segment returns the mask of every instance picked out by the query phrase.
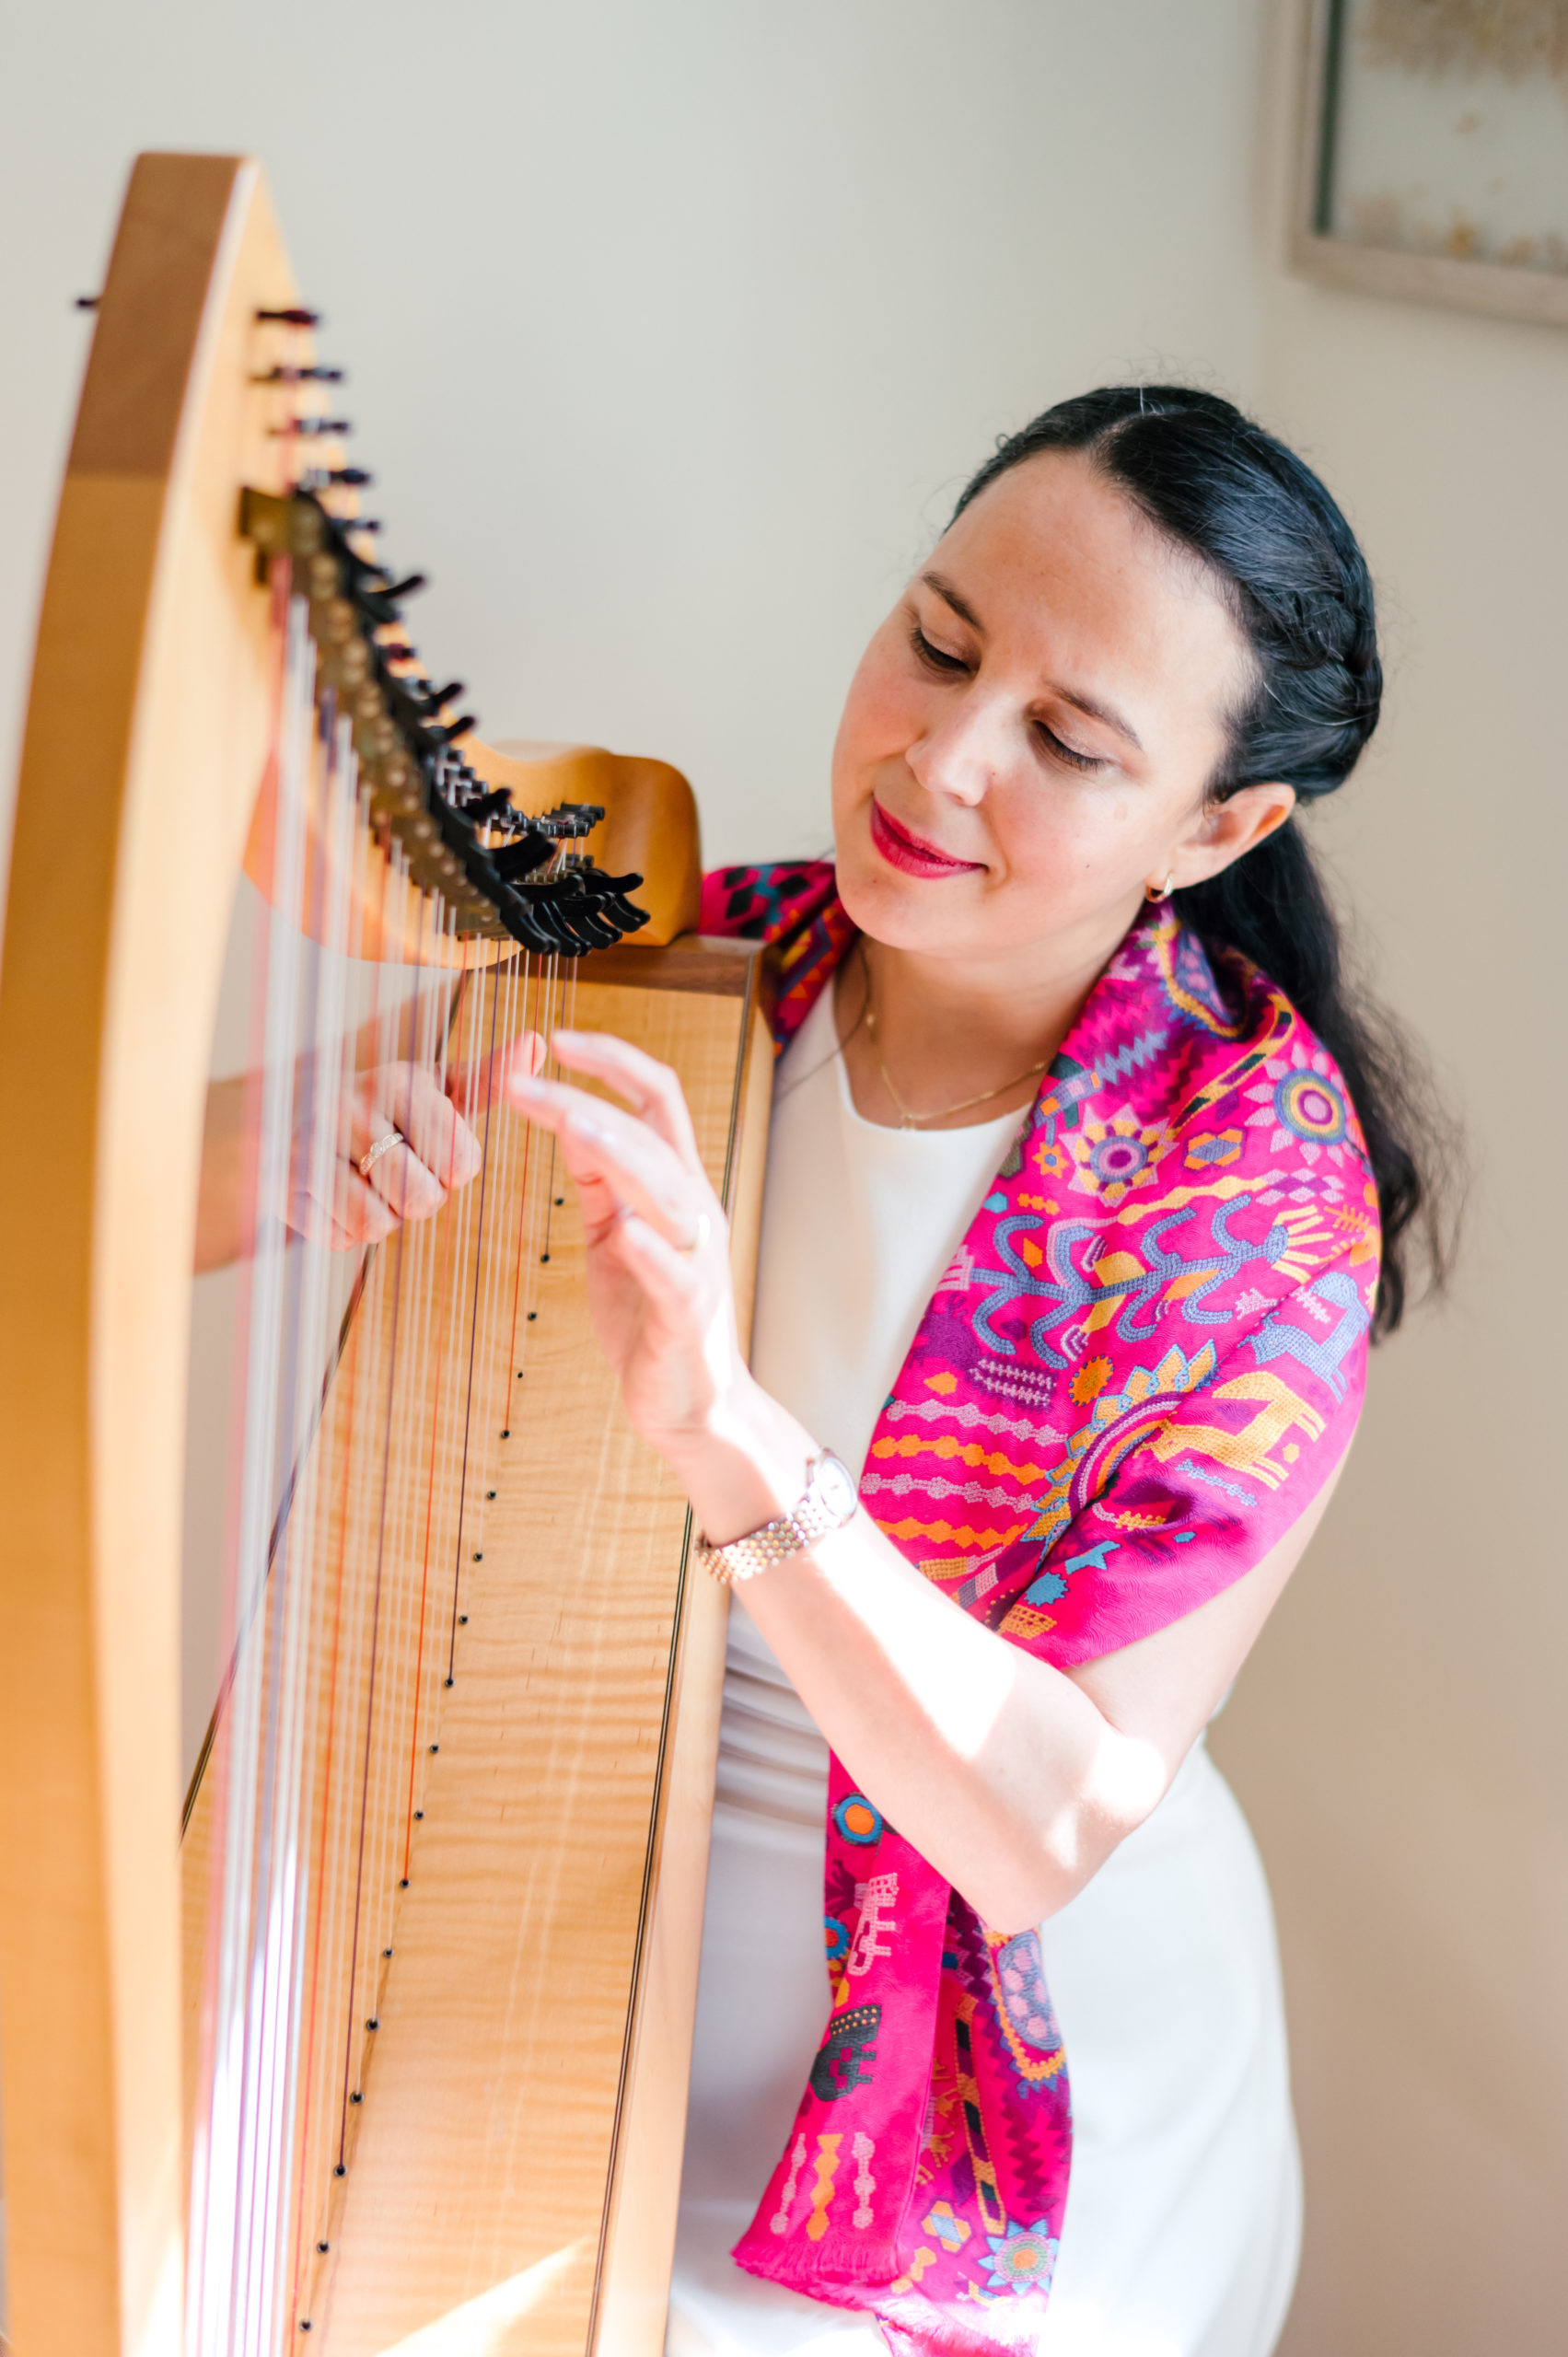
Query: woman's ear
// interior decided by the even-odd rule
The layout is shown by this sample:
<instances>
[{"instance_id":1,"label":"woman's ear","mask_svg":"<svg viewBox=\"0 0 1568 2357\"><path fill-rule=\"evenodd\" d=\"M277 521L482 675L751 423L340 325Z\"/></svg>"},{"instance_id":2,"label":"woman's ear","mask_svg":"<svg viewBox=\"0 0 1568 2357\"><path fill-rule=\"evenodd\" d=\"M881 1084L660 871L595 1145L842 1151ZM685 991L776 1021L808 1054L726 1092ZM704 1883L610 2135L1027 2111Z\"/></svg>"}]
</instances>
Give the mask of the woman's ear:
<instances>
[{"instance_id":1,"label":"woman's ear","mask_svg":"<svg viewBox=\"0 0 1568 2357\"><path fill-rule=\"evenodd\" d=\"M1170 863L1175 890L1189 888L1214 877L1266 839L1290 818L1297 799L1295 787L1281 781L1251 784L1238 789L1225 799L1207 804L1186 836L1174 845Z\"/></svg>"}]
</instances>

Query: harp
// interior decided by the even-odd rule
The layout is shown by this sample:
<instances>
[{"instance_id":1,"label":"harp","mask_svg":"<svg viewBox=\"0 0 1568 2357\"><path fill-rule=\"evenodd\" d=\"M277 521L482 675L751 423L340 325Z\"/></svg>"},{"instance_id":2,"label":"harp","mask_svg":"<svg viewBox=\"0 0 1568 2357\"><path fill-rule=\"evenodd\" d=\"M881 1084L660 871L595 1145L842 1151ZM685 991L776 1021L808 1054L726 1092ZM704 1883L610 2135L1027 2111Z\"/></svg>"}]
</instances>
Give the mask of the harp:
<instances>
[{"instance_id":1,"label":"harp","mask_svg":"<svg viewBox=\"0 0 1568 2357\"><path fill-rule=\"evenodd\" d=\"M254 162L146 155L135 164L99 308L52 549L29 708L0 984L0 1079L38 1149L0 1157L9 1273L0 1295L0 1474L8 1516L0 1592L0 2038L12 2342L29 2357L273 2357L286 2348L411 2357L653 2357L662 2346L696 1980L724 1633L723 1591L688 1579L685 1501L625 1425L588 1329L576 1213L545 1149L486 1087L487 1059L562 1015L635 1039L681 1072L708 1167L725 1193L742 1294L753 1264L771 1065L757 954L692 935L697 838L690 789L667 766L587 750L534 758L488 749L417 662L331 415L333 393ZM187 1360L212 1044L240 905L250 906L250 1046L232 1086L246 1225L225 1540L184 1573L227 1594L206 1736L181 1811L180 1616ZM434 1216L350 1252L300 1237L289 1203L343 1161L343 1103L367 1062L436 1074L483 1144L482 1169Z\"/></svg>"}]
</instances>

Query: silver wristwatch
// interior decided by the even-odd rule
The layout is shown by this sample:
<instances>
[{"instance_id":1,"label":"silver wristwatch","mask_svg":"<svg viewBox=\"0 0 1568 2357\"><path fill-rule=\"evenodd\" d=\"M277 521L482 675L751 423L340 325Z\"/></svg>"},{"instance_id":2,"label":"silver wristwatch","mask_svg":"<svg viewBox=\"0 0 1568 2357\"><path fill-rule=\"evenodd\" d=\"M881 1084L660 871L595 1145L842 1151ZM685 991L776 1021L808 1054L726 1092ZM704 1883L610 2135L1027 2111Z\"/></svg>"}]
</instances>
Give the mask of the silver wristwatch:
<instances>
[{"instance_id":1,"label":"silver wristwatch","mask_svg":"<svg viewBox=\"0 0 1568 2357\"><path fill-rule=\"evenodd\" d=\"M724 1584L754 1577L850 1521L857 1505L857 1486L846 1466L826 1448L808 1463L806 1489L792 1511L730 1542L714 1547L699 1532L694 1548L699 1560Z\"/></svg>"}]
</instances>

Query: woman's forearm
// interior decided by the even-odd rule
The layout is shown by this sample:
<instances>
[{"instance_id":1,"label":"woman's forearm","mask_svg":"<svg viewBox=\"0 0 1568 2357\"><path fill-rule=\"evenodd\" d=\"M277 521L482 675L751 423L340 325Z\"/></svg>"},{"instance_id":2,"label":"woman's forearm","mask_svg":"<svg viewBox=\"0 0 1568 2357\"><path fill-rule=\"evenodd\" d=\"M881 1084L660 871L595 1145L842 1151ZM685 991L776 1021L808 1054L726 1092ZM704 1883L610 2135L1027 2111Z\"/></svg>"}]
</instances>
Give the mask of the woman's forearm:
<instances>
[{"instance_id":1,"label":"woman's forearm","mask_svg":"<svg viewBox=\"0 0 1568 2357\"><path fill-rule=\"evenodd\" d=\"M1073 1680L981 1626L921 1576L862 1510L846 1527L745 1584L744 1601L829 1741L870 1799L995 1929L1011 1933L1052 1912L1069 1900L1164 1792L1168 1766L1154 1746L1120 1734ZM756 1386L745 1385L706 1430L669 1452L703 1527L716 1543L742 1534L796 1504L814 1442L800 1425Z\"/></svg>"},{"instance_id":2,"label":"woman's forearm","mask_svg":"<svg viewBox=\"0 0 1568 2357\"><path fill-rule=\"evenodd\" d=\"M252 1184L247 1142L246 1109L247 1079L241 1075L207 1084L197 1203L194 1268L197 1274L213 1271L245 1257L250 1241L247 1226Z\"/></svg>"}]
</instances>

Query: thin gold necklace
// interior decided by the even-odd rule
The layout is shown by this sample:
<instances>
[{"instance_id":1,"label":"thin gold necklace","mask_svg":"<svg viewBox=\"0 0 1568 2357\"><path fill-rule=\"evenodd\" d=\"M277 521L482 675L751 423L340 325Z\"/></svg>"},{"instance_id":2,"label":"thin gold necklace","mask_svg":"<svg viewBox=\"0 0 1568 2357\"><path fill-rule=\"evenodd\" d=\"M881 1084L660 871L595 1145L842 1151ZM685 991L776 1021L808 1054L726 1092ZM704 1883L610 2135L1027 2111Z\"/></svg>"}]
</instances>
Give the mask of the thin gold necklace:
<instances>
[{"instance_id":1,"label":"thin gold necklace","mask_svg":"<svg viewBox=\"0 0 1568 2357\"><path fill-rule=\"evenodd\" d=\"M917 1114L908 1108L896 1087L881 1052L871 990L869 965L865 966L866 986L865 1026L881 1078L900 1117L899 1128L910 1132L991 1101L1045 1072L1047 1060L1041 1060L1007 1081L934 1112Z\"/></svg>"}]
</instances>

